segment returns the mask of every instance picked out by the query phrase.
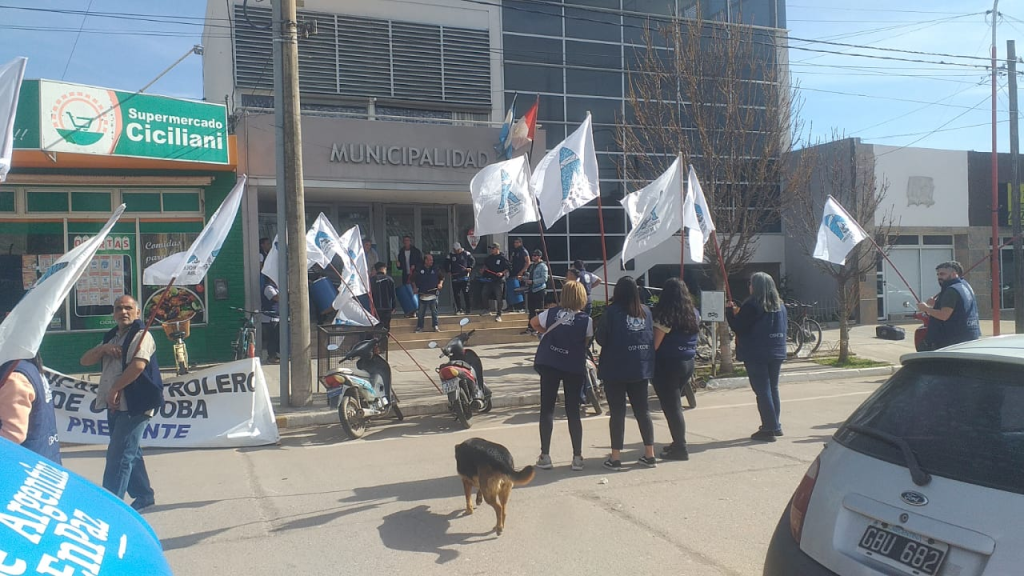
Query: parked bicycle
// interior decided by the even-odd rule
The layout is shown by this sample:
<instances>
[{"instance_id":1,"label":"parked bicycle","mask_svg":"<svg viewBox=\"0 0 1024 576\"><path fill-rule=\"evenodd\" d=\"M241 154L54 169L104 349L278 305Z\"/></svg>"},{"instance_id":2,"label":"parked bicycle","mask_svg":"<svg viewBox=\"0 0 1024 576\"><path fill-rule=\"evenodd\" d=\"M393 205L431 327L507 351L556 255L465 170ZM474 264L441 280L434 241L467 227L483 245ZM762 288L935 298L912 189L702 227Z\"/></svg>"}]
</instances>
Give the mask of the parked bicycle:
<instances>
[{"instance_id":1,"label":"parked bicycle","mask_svg":"<svg viewBox=\"0 0 1024 576\"><path fill-rule=\"evenodd\" d=\"M804 357L811 356L819 349L823 338L820 324L808 314L818 303L807 304L792 301L786 303L789 320L787 330L787 338L788 352L793 356L798 356L802 353Z\"/></svg>"},{"instance_id":2,"label":"parked bicycle","mask_svg":"<svg viewBox=\"0 0 1024 576\"><path fill-rule=\"evenodd\" d=\"M230 307L230 309L244 314L235 340L232 342L231 347L234 353L234 359L239 360L245 358L252 358L256 356L256 316L262 313L259 311L251 311L236 307Z\"/></svg>"}]
</instances>

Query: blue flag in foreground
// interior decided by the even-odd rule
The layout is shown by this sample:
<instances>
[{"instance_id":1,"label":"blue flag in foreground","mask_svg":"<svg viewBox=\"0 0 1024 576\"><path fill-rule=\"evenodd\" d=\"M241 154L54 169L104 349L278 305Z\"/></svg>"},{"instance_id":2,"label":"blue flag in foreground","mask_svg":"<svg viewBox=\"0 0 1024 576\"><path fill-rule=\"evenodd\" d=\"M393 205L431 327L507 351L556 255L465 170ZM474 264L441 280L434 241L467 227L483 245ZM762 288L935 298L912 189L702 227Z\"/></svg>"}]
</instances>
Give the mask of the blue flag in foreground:
<instances>
[{"instance_id":1,"label":"blue flag in foreground","mask_svg":"<svg viewBox=\"0 0 1024 576\"><path fill-rule=\"evenodd\" d=\"M157 536L141 516L106 490L26 449L11 442L0 440L0 462L4 462L4 472L0 477L0 574L93 574L98 576L129 575L159 576L172 574Z\"/></svg>"}]
</instances>

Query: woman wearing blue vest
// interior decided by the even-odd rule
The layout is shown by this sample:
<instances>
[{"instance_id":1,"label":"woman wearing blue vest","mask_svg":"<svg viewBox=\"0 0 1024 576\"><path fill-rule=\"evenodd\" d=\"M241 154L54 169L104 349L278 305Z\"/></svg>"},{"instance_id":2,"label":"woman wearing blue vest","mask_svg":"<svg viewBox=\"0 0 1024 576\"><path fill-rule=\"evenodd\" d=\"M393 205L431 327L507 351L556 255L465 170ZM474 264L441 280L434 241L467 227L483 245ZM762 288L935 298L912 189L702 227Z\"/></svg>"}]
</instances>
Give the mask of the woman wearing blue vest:
<instances>
[{"instance_id":1,"label":"woman wearing blue vest","mask_svg":"<svg viewBox=\"0 0 1024 576\"><path fill-rule=\"evenodd\" d=\"M676 278L670 278L664 285L657 304L653 307L655 362L653 385L658 397L672 437L672 443L663 448L661 458L673 460L688 460L688 452L685 437L685 424L681 402L683 387L693 376L700 321L700 316L695 308L690 294L684 283Z\"/></svg>"},{"instance_id":2,"label":"woman wearing blue vest","mask_svg":"<svg viewBox=\"0 0 1024 576\"><path fill-rule=\"evenodd\" d=\"M607 307L598 324L595 338L602 347L600 356L599 375L604 384L610 412L611 455L604 463L605 468L621 470L620 453L624 443L626 400L627 396L640 429L645 453L638 461L641 466L655 468L653 423L648 409L648 381L653 377L655 359L653 318L650 309L642 304L637 285L631 276L623 276L615 285L611 304Z\"/></svg>"},{"instance_id":3,"label":"woman wearing blue vest","mask_svg":"<svg viewBox=\"0 0 1024 576\"><path fill-rule=\"evenodd\" d=\"M778 384L782 364L786 357L787 314L772 278L767 273L759 272L752 276L749 285L751 295L740 307L733 302L726 303L727 320L737 339L736 358L744 363L750 384L755 394L762 425L750 438L758 441L773 442L783 434L780 421L780 404Z\"/></svg>"},{"instance_id":4,"label":"woman wearing blue vest","mask_svg":"<svg viewBox=\"0 0 1024 576\"><path fill-rule=\"evenodd\" d=\"M20 445L60 465L61 459L57 427L50 386L43 372L43 366L38 354L33 360L13 360L0 366L0 379L11 370L9 375L5 381L0 382L0 437Z\"/></svg>"},{"instance_id":5,"label":"woman wearing blue vest","mask_svg":"<svg viewBox=\"0 0 1024 576\"><path fill-rule=\"evenodd\" d=\"M530 320L530 326L542 336L536 353L535 366L541 378L541 399L540 422L541 452L536 464L536 468L551 469L553 465L549 453L555 407L559 386L563 388L566 413L573 450L572 470L583 470L582 443L582 427L579 404L586 371L586 351L589 340L593 335L592 319L581 311L586 304L586 291L579 282L566 282L562 288L560 305L545 310Z\"/></svg>"}]
</instances>

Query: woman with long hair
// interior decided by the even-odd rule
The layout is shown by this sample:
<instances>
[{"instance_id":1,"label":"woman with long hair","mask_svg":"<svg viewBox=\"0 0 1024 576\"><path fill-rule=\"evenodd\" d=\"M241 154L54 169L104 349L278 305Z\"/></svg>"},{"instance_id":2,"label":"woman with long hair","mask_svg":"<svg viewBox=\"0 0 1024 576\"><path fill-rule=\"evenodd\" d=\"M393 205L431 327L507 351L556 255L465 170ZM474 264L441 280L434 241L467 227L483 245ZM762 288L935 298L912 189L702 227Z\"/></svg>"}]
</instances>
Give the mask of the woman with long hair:
<instances>
[{"instance_id":1,"label":"woman with long hair","mask_svg":"<svg viewBox=\"0 0 1024 576\"><path fill-rule=\"evenodd\" d=\"M700 316L693 303L692 298L685 284L677 278L670 278L664 285L658 301L653 308L655 361L653 384L658 397L672 437L672 443L664 447L661 455L662 459L689 460L685 436L685 424L681 402L683 387L693 376L700 321Z\"/></svg>"},{"instance_id":2,"label":"woman with long hair","mask_svg":"<svg viewBox=\"0 0 1024 576\"><path fill-rule=\"evenodd\" d=\"M535 467L548 470L553 467L549 452L552 433L555 405L560 385L564 391L565 408L573 451L571 470L583 470L582 443L582 425L580 413L580 398L586 372L586 352L589 340L594 335L591 318L582 311L587 302L586 291L580 282L570 281L563 284L560 305L544 310L530 320L530 326L541 335L535 359L535 368L540 375L541 395L540 426L541 452Z\"/></svg>"},{"instance_id":3,"label":"woman with long hair","mask_svg":"<svg viewBox=\"0 0 1024 576\"><path fill-rule=\"evenodd\" d=\"M626 399L627 395L640 430L644 446L644 455L638 459L638 464L652 468L656 466L653 423L648 409L648 382L653 376L655 360L653 322L651 310L641 302L637 285L631 276L623 276L615 285L612 302L606 308L598 324L596 339L602 347L600 357L599 376L604 383L610 414L611 456L603 463L607 469L622 470L620 455L624 443Z\"/></svg>"},{"instance_id":4,"label":"woman with long hair","mask_svg":"<svg viewBox=\"0 0 1024 576\"><path fill-rule=\"evenodd\" d=\"M758 431L751 435L752 440L773 442L783 433L780 421L780 402L778 386L781 367L787 353L787 313L772 277L764 272L757 272L751 277L749 285L750 296L740 307L731 301L727 304L727 320L736 337L736 358L743 362L752 388L755 394L761 421Z\"/></svg>"}]
</instances>

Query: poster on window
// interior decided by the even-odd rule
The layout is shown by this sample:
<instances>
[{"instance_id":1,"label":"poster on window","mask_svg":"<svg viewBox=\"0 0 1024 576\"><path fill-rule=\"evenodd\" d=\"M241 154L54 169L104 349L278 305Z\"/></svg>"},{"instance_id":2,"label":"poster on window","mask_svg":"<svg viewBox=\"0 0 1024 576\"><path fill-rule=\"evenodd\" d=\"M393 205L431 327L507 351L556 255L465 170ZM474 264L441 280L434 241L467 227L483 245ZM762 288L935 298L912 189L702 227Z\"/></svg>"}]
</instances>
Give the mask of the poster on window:
<instances>
[{"instance_id":1,"label":"poster on window","mask_svg":"<svg viewBox=\"0 0 1024 576\"><path fill-rule=\"evenodd\" d=\"M205 284L173 286L165 299L163 287L143 285L141 302L143 318L147 318L156 309L156 322L183 320L188 319L192 325L204 323L206 307ZM140 233L140 251L141 265L143 270L172 254L185 251L199 235L195 232L185 233Z\"/></svg>"},{"instance_id":2,"label":"poster on window","mask_svg":"<svg viewBox=\"0 0 1024 576\"><path fill-rule=\"evenodd\" d=\"M112 233L84 271L71 292L70 301L72 308L72 329L109 329L115 325L112 316L114 303L121 295L133 293L135 242L135 234ZM73 248L88 240L92 234L69 234L68 245Z\"/></svg>"}]
</instances>

